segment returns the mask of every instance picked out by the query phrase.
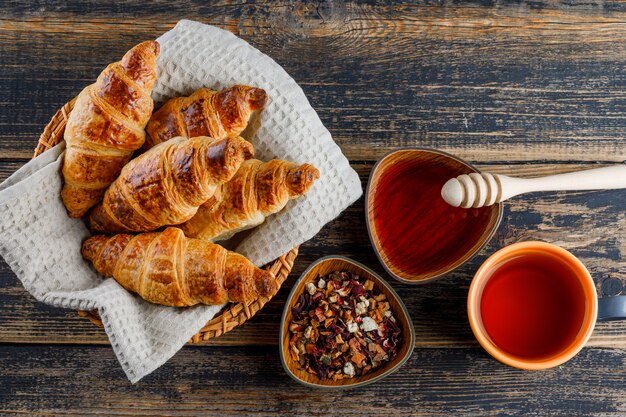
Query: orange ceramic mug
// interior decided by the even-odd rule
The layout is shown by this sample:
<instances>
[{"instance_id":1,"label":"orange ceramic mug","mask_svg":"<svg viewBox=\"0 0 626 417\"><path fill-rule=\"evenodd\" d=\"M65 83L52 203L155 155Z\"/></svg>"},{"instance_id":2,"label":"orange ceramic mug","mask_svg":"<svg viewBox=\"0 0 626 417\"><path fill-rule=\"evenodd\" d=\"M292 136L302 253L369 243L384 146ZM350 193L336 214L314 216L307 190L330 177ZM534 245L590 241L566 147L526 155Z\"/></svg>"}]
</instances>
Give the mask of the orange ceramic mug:
<instances>
[{"instance_id":1,"label":"orange ceramic mug","mask_svg":"<svg viewBox=\"0 0 626 417\"><path fill-rule=\"evenodd\" d=\"M594 283L586 267L571 253L557 246L542 242L520 242L501 249L488 258L476 273L471 284L468 297L468 314L471 327L477 339L484 349L496 359L513 367L530 370L544 369L560 365L575 356L590 338L598 315L598 301Z\"/></svg>"}]
</instances>

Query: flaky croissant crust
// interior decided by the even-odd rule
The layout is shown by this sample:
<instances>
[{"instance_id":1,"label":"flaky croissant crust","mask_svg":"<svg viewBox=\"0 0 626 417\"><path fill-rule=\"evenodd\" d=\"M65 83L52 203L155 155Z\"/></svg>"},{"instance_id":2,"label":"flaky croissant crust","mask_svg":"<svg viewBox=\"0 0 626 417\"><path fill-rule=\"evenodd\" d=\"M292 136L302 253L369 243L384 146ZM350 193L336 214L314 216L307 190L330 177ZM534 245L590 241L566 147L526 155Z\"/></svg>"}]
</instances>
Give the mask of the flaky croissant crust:
<instances>
[{"instance_id":1,"label":"flaky croissant crust","mask_svg":"<svg viewBox=\"0 0 626 417\"><path fill-rule=\"evenodd\" d=\"M207 88L201 88L188 97L179 97L170 99L159 109L152 116L146 127L147 136L144 150L177 136L187 137L208 136L218 139L240 134L244 131L253 112L264 107L267 100L267 93L262 89L244 85L236 85L218 92Z\"/></svg>"},{"instance_id":2,"label":"flaky croissant crust","mask_svg":"<svg viewBox=\"0 0 626 417\"><path fill-rule=\"evenodd\" d=\"M222 304L229 301L240 302L249 302L261 296L269 296L276 291L278 284L270 272L259 269L243 256L225 249L218 245L195 239L186 238L180 229L170 227L159 233L145 233L136 235L120 234L110 237L100 235L89 238L83 243L82 250L83 257L91 262L97 271L107 277L112 277L126 289L136 293L147 301L161 305L181 307L199 304Z\"/></svg>"},{"instance_id":3,"label":"flaky croissant crust","mask_svg":"<svg viewBox=\"0 0 626 417\"><path fill-rule=\"evenodd\" d=\"M315 181L319 178L320 174L316 168L309 164L299 165L285 160L273 160L266 162L253 159L244 162L233 178L219 187L214 196L201 206L193 217L180 226L187 236L212 241L227 239L239 231L245 230L261 224L267 216L278 212L283 209L289 200L296 198L306 193Z\"/></svg>"},{"instance_id":4,"label":"flaky croissant crust","mask_svg":"<svg viewBox=\"0 0 626 417\"><path fill-rule=\"evenodd\" d=\"M241 137L231 137L217 141L211 138L201 137L189 139L176 138L163 143L129 162L106 192L103 202L93 209L90 215L91 231L109 233L151 231L163 226L180 224L190 219L196 212L199 206L211 197L219 185L231 179L245 160L251 158L255 152L252 145Z\"/></svg>"},{"instance_id":5,"label":"flaky croissant crust","mask_svg":"<svg viewBox=\"0 0 626 417\"><path fill-rule=\"evenodd\" d=\"M126 53L121 61L109 65L100 75L95 83L87 87L80 93L69 117L64 136L67 146L63 168L64 184L61 195L70 217L82 217L90 208L101 200L105 190L116 178L135 150L143 145L145 138L144 128L150 117L153 107L151 92L156 79L156 58L159 53L159 44L154 41L147 41L136 46Z\"/></svg>"}]
</instances>

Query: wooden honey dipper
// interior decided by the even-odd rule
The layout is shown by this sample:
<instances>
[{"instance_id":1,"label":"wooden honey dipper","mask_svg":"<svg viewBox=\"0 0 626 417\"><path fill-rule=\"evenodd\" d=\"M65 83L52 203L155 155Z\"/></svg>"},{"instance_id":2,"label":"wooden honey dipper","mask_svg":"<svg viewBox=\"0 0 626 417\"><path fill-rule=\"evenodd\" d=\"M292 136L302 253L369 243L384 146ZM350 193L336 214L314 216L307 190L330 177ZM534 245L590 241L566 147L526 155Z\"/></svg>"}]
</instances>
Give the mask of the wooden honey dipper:
<instances>
[{"instance_id":1,"label":"wooden honey dipper","mask_svg":"<svg viewBox=\"0 0 626 417\"><path fill-rule=\"evenodd\" d=\"M492 205L506 200L514 196L525 193L541 191L584 190L613 189L626 188L626 163L613 166L536 178L524 179L489 173L474 173L461 175L446 182L442 188L441 193L444 200L452 206L466 208L477 208Z\"/></svg>"}]
</instances>

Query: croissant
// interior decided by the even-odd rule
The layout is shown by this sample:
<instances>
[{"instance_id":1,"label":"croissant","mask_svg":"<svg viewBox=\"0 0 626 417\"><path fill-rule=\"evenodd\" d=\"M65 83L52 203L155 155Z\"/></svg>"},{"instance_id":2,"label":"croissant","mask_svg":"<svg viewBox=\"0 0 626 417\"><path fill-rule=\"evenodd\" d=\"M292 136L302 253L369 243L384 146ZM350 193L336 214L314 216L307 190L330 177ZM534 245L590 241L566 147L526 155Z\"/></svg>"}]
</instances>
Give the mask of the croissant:
<instances>
[{"instance_id":1,"label":"croissant","mask_svg":"<svg viewBox=\"0 0 626 417\"><path fill-rule=\"evenodd\" d=\"M193 217L199 206L212 196L220 184L230 180L237 171L244 160L252 157L254 152L252 145L241 137L232 137L216 141L212 138L201 137L192 139L178 138L165 142L132 160L123 169L119 177L114 181L106 192L102 203L95 207L90 214L91 231L109 233L150 231L166 225L180 224Z\"/></svg>"},{"instance_id":2,"label":"croissant","mask_svg":"<svg viewBox=\"0 0 626 417\"><path fill-rule=\"evenodd\" d=\"M121 234L108 237L102 235L90 237L82 244L82 256L90 261L98 272L107 277L112 277L126 289L136 293L145 300L157 304L180 307L198 304L222 304L228 301L241 302L249 302L261 296L268 296L275 292L278 286L271 273L258 268L242 255L228 251L220 246L206 241L186 238L180 229L169 227L162 232L133 235Z\"/></svg>"},{"instance_id":3,"label":"croissant","mask_svg":"<svg viewBox=\"0 0 626 417\"><path fill-rule=\"evenodd\" d=\"M252 159L244 162L233 178L221 186L214 196L201 206L193 217L181 226L186 236L211 241L226 239L240 231L254 227L264 221L266 217L283 209L288 201L306 193L315 180L319 178L320 173L316 168L308 164L299 165L291 162L280 160L273 160L266 162Z\"/></svg>"},{"instance_id":4,"label":"croissant","mask_svg":"<svg viewBox=\"0 0 626 417\"><path fill-rule=\"evenodd\" d=\"M156 59L160 49L159 44L154 41L148 41L135 46L125 54L121 61L109 65L99 76L96 82L83 89L79 95L69 117L64 135L67 146L63 168L64 185L61 193L62 199L70 217L80 218L93 206L101 200L106 189L116 178L135 150L139 149L145 141L145 128L153 109L151 94L156 78Z\"/></svg>"},{"instance_id":5,"label":"croissant","mask_svg":"<svg viewBox=\"0 0 626 417\"><path fill-rule=\"evenodd\" d=\"M188 97L178 97L169 100L157 111L151 117L146 128L147 136L144 149L148 149L157 144L177 136L188 137L207 136L219 139L234 135L240 135L245 129L250 117L253 112L264 107L267 100L267 94L263 89L242 85L236 85L230 88L217 92L207 88L201 88Z\"/></svg>"}]
</instances>

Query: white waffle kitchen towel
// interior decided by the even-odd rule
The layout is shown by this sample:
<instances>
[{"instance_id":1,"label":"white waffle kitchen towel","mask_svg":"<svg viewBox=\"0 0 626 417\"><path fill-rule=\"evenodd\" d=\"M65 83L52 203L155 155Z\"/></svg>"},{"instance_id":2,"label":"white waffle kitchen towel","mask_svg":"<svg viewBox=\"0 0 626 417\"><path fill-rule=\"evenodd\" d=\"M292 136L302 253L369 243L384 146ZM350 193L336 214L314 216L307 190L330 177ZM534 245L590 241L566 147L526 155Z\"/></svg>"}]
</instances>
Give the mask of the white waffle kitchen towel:
<instances>
[{"instance_id":1,"label":"white waffle kitchen towel","mask_svg":"<svg viewBox=\"0 0 626 417\"><path fill-rule=\"evenodd\" d=\"M289 203L285 211L267 219L265 223L258 227L237 247L237 251L247 256L254 264L261 265L266 264L297 245L310 239L328 222L336 217L362 194L360 180L309 103L302 90L283 68L272 59L229 32L196 22L184 20L177 24L175 28L158 39L162 47L158 62L159 66L158 81L154 90L153 97L157 103L174 96L187 95L202 87L220 89L237 84L247 84L265 89L269 97L269 102L253 121L243 136L254 145L256 158L263 160L278 158L300 163L310 162L319 169L321 176L305 196Z\"/></svg>"},{"instance_id":2,"label":"white waffle kitchen towel","mask_svg":"<svg viewBox=\"0 0 626 417\"><path fill-rule=\"evenodd\" d=\"M243 135L255 145L257 158L264 160L275 158L312 163L320 170L321 176L306 196L290 203L284 211L271 217L248 236L236 249L258 265L263 265L314 236L321 228L362 195L359 179L296 83L276 62L229 32L195 22L181 21L169 32L160 37L161 51L158 61L158 79L153 96L157 104L170 97L188 94L200 87L223 88L238 82L264 88L271 99ZM82 259L80 252L81 242L90 235L82 220L68 219L60 197L62 178L60 174L64 145L60 144L28 163L0 185L0 253L30 293L41 302L60 307L85 310L98 310L114 350L129 380L134 383L160 366L179 350L223 306L198 306L190 308L171 308L150 304L127 292L112 279L103 279Z\"/></svg>"}]
</instances>

